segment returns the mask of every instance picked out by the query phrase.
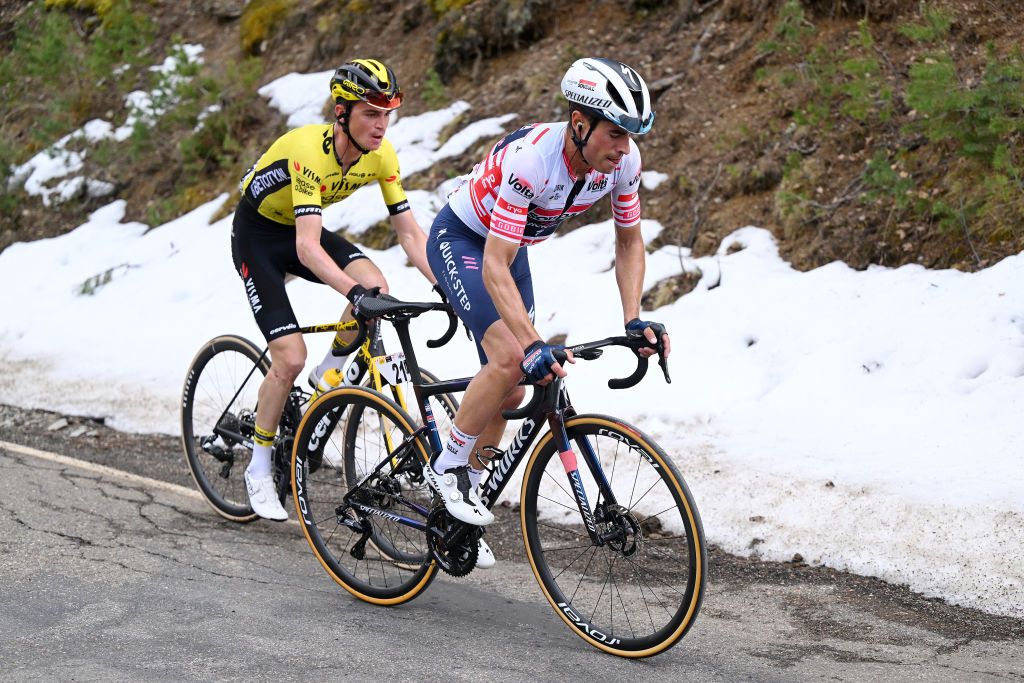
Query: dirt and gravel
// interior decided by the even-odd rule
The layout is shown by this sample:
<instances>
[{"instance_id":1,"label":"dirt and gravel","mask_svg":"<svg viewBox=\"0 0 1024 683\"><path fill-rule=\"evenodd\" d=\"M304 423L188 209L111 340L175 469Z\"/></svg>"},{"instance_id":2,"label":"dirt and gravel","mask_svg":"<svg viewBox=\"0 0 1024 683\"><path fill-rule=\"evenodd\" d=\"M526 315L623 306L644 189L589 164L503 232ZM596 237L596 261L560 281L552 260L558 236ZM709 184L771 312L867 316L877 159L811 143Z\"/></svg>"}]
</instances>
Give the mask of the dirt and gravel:
<instances>
[{"instance_id":1,"label":"dirt and gravel","mask_svg":"<svg viewBox=\"0 0 1024 683\"><path fill-rule=\"evenodd\" d=\"M924 598L902 586L799 562L775 563L730 555L711 545L709 551L709 594L747 590L757 584L769 589L798 585L830 587L832 594L846 607L870 614L893 625L924 629L960 643L975 641L1024 641L1024 620L1002 617L950 605L941 600ZM189 487L194 486L183 458L179 438L167 435L123 433L106 426L99 420L39 410L29 410L0 404L0 440L101 464L148 477ZM523 562L523 548L516 506L504 502L496 507L497 522L489 529L487 539L499 562ZM790 609L800 617L804 629L819 639L842 638L874 642L872 634L846 622L829 618L813 606L794 603ZM705 610L714 610L714 600L705 603Z\"/></svg>"}]
</instances>

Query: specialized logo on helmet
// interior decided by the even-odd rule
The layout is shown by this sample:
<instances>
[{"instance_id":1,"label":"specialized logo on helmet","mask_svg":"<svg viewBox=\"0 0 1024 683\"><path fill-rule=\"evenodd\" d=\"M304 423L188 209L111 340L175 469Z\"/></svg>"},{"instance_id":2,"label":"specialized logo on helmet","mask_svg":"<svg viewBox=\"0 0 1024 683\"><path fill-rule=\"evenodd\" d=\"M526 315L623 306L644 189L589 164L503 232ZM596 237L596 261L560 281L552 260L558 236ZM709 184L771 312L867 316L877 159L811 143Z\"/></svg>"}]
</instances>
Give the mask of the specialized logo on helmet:
<instances>
[{"instance_id":1,"label":"specialized logo on helmet","mask_svg":"<svg viewBox=\"0 0 1024 683\"><path fill-rule=\"evenodd\" d=\"M641 82L638 75L634 70L623 64L619 64L619 71L621 75L626 82L627 86L632 90L637 91L641 90Z\"/></svg>"},{"instance_id":2,"label":"specialized logo on helmet","mask_svg":"<svg viewBox=\"0 0 1024 683\"><path fill-rule=\"evenodd\" d=\"M569 100L585 106L600 108L606 108L612 106L612 100L595 96L590 96L577 92L568 89L564 94Z\"/></svg>"}]
</instances>

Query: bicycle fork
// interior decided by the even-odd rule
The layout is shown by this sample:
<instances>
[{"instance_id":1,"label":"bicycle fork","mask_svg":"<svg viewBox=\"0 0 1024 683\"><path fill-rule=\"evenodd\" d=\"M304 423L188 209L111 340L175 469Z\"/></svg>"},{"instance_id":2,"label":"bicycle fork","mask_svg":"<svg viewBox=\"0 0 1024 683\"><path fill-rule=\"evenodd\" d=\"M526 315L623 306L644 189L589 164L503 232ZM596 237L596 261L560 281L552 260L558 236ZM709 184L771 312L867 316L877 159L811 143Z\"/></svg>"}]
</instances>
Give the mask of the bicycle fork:
<instances>
[{"instance_id":1,"label":"bicycle fork","mask_svg":"<svg viewBox=\"0 0 1024 683\"><path fill-rule=\"evenodd\" d=\"M622 526L618 524L611 524L612 529L602 533L597 524L610 521L608 511L618 511L619 507L596 454L589 440L584 435L575 439L577 445L580 449L584 460L598 487L597 518L589 502L580 472L578 459L566 432L562 415L555 413L548 416L550 429L572 492L592 542L597 546L603 546L610 542L618 547L627 545Z\"/></svg>"}]
</instances>

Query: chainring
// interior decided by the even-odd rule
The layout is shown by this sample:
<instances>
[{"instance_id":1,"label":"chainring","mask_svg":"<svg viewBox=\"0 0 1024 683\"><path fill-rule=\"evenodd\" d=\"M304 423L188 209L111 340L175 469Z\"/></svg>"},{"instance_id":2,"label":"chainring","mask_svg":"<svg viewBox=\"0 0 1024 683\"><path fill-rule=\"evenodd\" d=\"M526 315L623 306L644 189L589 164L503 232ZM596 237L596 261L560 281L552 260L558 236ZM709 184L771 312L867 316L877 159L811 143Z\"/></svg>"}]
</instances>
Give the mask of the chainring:
<instances>
[{"instance_id":1,"label":"chainring","mask_svg":"<svg viewBox=\"0 0 1024 683\"><path fill-rule=\"evenodd\" d=\"M471 526L457 520L449 514L443 503L439 502L433 506L427 518L427 539L429 549L443 571L452 576L459 577L467 575L475 568L479 551L478 541L482 533L482 529L475 527L469 529L459 544L452 548L447 548L444 539L459 527Z\"/></svg>"}]
</instances>

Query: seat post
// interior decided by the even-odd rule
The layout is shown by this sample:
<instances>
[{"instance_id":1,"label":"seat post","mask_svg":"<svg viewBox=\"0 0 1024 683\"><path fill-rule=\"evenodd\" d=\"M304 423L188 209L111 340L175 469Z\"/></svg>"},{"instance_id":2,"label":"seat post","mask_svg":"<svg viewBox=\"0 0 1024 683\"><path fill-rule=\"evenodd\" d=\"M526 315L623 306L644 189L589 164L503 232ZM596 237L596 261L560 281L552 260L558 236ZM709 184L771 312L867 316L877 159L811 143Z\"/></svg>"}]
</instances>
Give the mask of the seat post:
<instances>
[{"instance_id":1,"label":"seat post","mask_svg":"<svg viewBox=\"0 0 1024 683\"><path fill-rule=\"evenodd\" d=\"M392 319L392 323L397 335L405 357L407 366L415 384L420 383L420 371L414 350L409 329L410 318L403 316Z\"/></svg>"}]
</instances>

